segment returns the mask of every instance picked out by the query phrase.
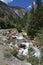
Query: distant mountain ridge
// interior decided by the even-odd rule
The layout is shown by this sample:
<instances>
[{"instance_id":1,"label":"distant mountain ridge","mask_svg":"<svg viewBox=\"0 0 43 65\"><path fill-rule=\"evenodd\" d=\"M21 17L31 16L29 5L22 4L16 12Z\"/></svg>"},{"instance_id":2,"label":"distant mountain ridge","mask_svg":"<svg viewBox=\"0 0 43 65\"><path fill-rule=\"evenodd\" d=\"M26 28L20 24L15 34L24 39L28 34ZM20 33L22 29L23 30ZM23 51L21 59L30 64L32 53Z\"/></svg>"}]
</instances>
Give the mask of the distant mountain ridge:
<instances>
[{"instance_id":1,"label":"distant mountain ridge","mask_svg":"<svg viewBox=\"0 0 43 65\"><path fill-rule=\"evenodd\" d=\"M3 13L4 15L11 16L14 18L19 18L17 17L23 18L24 14L25 16L26 10L25 9L17 7L11 7L0 1L0 14ZM0 15L0 17L1 17L1 16Z\"/></svg>"}]
</instances>

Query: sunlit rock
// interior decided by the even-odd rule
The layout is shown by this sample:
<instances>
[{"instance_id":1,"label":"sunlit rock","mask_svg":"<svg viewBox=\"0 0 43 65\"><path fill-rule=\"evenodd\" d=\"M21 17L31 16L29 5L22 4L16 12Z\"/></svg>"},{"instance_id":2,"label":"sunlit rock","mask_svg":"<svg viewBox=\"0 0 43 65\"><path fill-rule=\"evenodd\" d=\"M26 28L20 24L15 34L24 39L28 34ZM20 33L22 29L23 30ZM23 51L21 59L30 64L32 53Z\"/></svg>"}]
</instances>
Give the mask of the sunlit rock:
<instances>
[{"instance_id":1,"label":"sunlit rock","mask_svg":"<svg viewBox=\"0 0 43 65\"><path fill-rule=\"evenodd\" d=\"M2 41L6 41L7 40L6 36L2 36Z\"/></svg>"},{"instance_id":2,"label":"sunlit rock","mask_svg":"<svg viewBox=\"0 0 43 65\"><path fill-rule=\"evenodd\" d=\"M28 39L28 36L26 32L22 32L23 37L27 39Z\"/></svg>"},{"instance_id":3,"label":"sunlit rock","mask_svg":"<svg viewBox=\"0 0 43 65\"><path fill-rule=\"evenodd\" d=\"M23 37L24 36L27 36L27 33L26 32L22 32Z\"/></svg>"},{"instance_id":4,"label":"sunlit rock","mask_svg":"<svg viewBox=\"0 0 43 65\"><path fill-rule=\"evenodd\" d=\"M14 39L18 37L13 35L12 34L12 38L14 38Z\"/></svg>"}]
</instances>

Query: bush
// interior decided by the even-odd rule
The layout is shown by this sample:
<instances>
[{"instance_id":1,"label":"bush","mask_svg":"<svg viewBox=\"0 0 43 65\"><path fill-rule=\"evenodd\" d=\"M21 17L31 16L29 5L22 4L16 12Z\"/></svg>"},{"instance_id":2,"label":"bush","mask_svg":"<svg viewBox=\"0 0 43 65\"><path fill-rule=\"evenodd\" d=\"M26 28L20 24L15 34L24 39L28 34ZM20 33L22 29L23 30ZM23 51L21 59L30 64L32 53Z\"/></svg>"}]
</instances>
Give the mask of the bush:
<instances>
[{"instance_id":1,"label":"bush","mask_svg":"<svg viewBox=\"0 0 43 65\"><path fill-rule=\"evenodd\" d=\"M39 42L39 45L43 45L43 30L40 30L41 32L37 34L36 39L35 41Z\"/></svg>"},{"instance_id":2,"label":"bush","mask_svg":"<svg viewBox=\"0 0 43 65\"><path fill-rule=\"evenodd\" d=\"M39 65L39 59L35 57L29 57L29 59L27 61L31 63L33 65Z\"/></svg>"},{"instance_id":3,"label":"bush","mask_svg":"<svg viewBox=\"0 0 43 65\"><path fill-rule=\"evenodd\" d=\"M41 65L43 65L43 49L41 49Z\"/></svg>"},{"instance_id":4,"label":"bush","mask_svg":"<svg viewBox=\"0 0 43 65\"><path fill-rule=\"evenodd\" d=\"M11 49L11 54L16 57L18 53L18 50L17 49L13 49L12 51Z\"/></svg>"},{"instance_id":5,"label":"bush","mask_svg":"<svg viewBox=\"0 0 43 65\"><path fill-rule=\"evenodd\" d=\"M0 13L0 17L2 17L3 19L4 15L4 14L1 10Z\"/></svg>"}]
</instances>

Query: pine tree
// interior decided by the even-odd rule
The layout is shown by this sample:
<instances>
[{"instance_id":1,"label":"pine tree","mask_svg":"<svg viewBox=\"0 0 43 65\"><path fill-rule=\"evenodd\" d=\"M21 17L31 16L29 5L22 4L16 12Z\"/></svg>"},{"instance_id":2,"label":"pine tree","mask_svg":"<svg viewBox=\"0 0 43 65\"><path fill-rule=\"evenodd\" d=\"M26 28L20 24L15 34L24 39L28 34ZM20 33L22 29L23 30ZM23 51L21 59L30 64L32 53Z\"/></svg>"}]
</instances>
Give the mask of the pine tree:
<instances>
[{"instance_id":1,"label":"pine tree","mask_svg":"<svg viewBox=\"0 0 43 65\"><path fill-rule=\"evenodd\" d=\"M43 13L42 8L42 4L41 0L36 0L36 7L35 9L33 2L32 4L32 8L30 12L31 14L30 20L31 19L29 23L29 28L28 26L29 30L28 28L28 34L32 36L30 37L34 37L36 34L37 33L38 33L41 28L42 30L43 24Z\"/></svg>"},{"instance_id":2,"label":"pine tree","mask_svg":"<svg viewBox=\"0 0 43 65\"><path fill-rule=\"evenodd\" d=\"M42 4L41 0L36 0L37 7L36 10L36 16L37 28L40 29L43 27L43 18L41 17L43 17L42 13L43 15L42 10Z\"/></svg>"},{"instance_id":3,"label":"pine tree","mask_svg":"<svg viewBox=\"0 0 43 65\"><path fill-rule=\"evenodd\" d=\"M31 13L30 20L27 33L29 34L27 35L30 35L33 39L34 37L36 32L35 27L35 13L34 4L32 2L32 8L30 12Z\"/></svg>"}]
</instances>

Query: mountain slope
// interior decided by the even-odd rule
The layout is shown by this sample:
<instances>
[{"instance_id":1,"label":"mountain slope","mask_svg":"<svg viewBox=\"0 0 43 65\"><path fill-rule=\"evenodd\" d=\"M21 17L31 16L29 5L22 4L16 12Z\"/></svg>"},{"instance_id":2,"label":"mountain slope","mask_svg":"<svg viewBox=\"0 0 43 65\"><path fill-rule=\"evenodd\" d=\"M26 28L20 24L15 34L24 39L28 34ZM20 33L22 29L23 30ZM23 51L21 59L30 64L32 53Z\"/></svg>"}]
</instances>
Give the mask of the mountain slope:
<instances>
[{"instance_id":1,"label":"mountain slope","mask_svg":"<svg viewBox=\"0 0 43 65\"><path fill-rule=\"evenodd\" d=\"M27 11L25 9L18 7L13 7L9 6L4 3L0 1L0 28L3 29L10 28L14 28L14 27L19 29L20 27L20 30L23 24L23 20L25 15L26 15Z\"/></svg>"},{"instance_id":2,"label":"mountain slope","mask_svg":"<svg viewBox=\"0 0 43 65\"><path fill-rule=\"evenodd\" d=\"M17 17L23 18L24 14L25 16L26 10L22 8L11 7L0 1L0 16L1 18L1 13L3 13L3 15L12 16L14 18L19 18Z\"/></svg>"}]
</instances>

